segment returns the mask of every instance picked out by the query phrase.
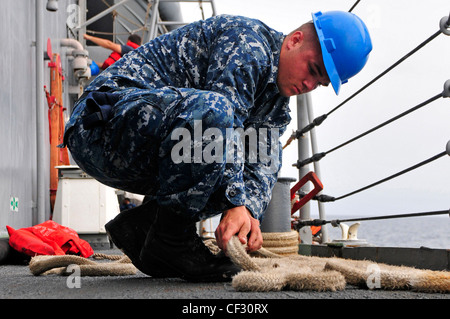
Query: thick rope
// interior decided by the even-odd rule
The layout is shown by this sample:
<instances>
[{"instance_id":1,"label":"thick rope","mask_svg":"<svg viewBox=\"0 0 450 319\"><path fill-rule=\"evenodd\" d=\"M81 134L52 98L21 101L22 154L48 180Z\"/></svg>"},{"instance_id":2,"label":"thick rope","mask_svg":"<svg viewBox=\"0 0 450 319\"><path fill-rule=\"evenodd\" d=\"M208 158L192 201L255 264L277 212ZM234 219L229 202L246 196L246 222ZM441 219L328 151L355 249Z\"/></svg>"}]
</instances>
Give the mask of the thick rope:
<instances>
[{"instance_id":1,"label":"thick rope","mask_svg":"<svg viewBox=\"0 0 450 319\"><path fill-rule=\"evenodd\" d=\"M399 289L410 289L423 292L431 292L450 293L450 273L445 271L420 270L409 267L392 266L368 261L349 260L340 258L329 258L295 255L284 256L272 252L264 247L251 255L246 252L245 245L241 244L238 238L235 236L229 241L227 254L233 262L243 270L232 278L232 286L238 291L267 291L294 290L332 291L343 290L347 284L368 288L378 288L390 290ZM71 265L78 265L80 272L80 276L114 276L135 275L137 270L126 255L121 256L101 254L94 254L92 258L115 260L111 262L96 262L87 258L72 255L54 256L36 256L31 259L29 266L31 273L37 276L53 274L66 275L74 273L67 268ZM287 239L293 234L281 234ZM214 247L212 240L209 244L210 249ZM276 234L271 234L267 237L275 237ZM375 286L370 284L375 282Z\"/></svg>"},{"instance_id":2,"label":"thick rope","mask_svg":"<svg viewBox=\"0 0 450 319\"><path fill-rule=\"evenodd\" d=\"M129 261L129 258L125 255L110 255L102 253L94 253L91 257L98 260L105 260L103 259L112 260L120 260L125 261L128 259ZM131 262L130 260L129 262Z\"/></svg>"},{"instance_id":3,"label":"thick rope","mask_svg":"<svg viewBox=\"0 0 450 319\"><path fill-rule=\"evenodd\" d=\"M436 271L417 269L410 267L388 265L364 260L351 260L334 258L326 262L325 270L332 270L339 271L345 278L348 283L357 286L368 287L370 280L374 279L376 274L379 273L379 288L390 290L412 290L430 293L446 293L450 292L450 273L446 271ZM372 280L372 285L375 283Z\"/></svg>"},{"instance_id":4,"label":"thick rope","mask_svg":"<svg viewBox=\"0 0 450 319\"><path fill-rule=\"evenodd\" d=\"M292 255L298 253L299 235L297 231L293 230L289 232L262 232L263 240L263 247L273 253L281 255Z\"/></svg>"},{"instance_id":5,"label":"thick rope","mask_svg":"<svg viewBox=\"0 0 450 319\"><path fill-rule=\"evenodd\" d=\"M423 292L435 292L446 293L450 292L450 273L445 271L420 270L411 267L393 266L365 260L361 261L338 258L328 258L296 255L282 256L269 252L269 255L263 256L268 251L263 248L258 252L260 258L252 257L246 253L245 246L241 244L237 237L233 237L228 244L228 254L232 261L243 269L240 273L233 277L232 286L238 291L265 291L296 290L332 291L343 290L347 284L368 288L373 288L391 290L413 290Z\"/></svg>"},{"instance_id":6,"label":"thick rope","mask_svg":"<svg viewBox=\"0 0 450 319\"><path fill-rule=\"evenodd\" d=\"M79 266L80 272L80 276L116 276L135 275L137 271L136 267L132 264L130 259L126 256L109 256L102 254L96 254L95 258L110 259L118 260L110 263L98 262L82 257L73 255L51 256L35 256L30 260L29 267L32 274L37 276L42 275L56 274L65 275L73 272L68 270L68 266L75 265Z\"/></svg>"},{"instance_id":7,"label":"thick rope","mask_svg":"<svg viewBox=\"0 0 450 319\"><path fill-rule=\"evenodd\" d=\"M320 272L310 265L304 264L295 265L296 259L303 260L303 256L296 256L284 257L274 254L269 251L271 257L263 258L250 257L246 252L244 247L236 236L229 241L227 253L230 258L236 265L240 266L243 270L234 277L232 281L232 286L238 291L279 291L283 289L300 290L331 291L341 290L345 288L346 283L344 278L339 272L335 271ZM266 251L263 247L262 251L263 255Z\"/></svg>"}]
</instances>

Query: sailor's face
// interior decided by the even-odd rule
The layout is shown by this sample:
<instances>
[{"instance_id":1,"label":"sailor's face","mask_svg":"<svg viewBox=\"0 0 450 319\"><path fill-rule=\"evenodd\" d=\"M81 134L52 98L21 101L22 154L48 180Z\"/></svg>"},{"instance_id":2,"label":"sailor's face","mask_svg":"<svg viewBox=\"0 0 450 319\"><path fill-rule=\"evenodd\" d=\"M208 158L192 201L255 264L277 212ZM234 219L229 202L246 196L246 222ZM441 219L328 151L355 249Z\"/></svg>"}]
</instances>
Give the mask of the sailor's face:
<instances>
[{"instance_id":1,"label":"sailor's face","mask_svg":"<svg viewBox=\"0 0 450 319\"><path fill-rule=\"evenodd\" d=\"M315 45L305 45L303 32L297 31L286 38L280 56L280 60L277 80L277 84L280 94L287 97L306 93L312 91L320 85L327 86L330 82L323 63L319 44Z\"/></svg>"}]
</instances>

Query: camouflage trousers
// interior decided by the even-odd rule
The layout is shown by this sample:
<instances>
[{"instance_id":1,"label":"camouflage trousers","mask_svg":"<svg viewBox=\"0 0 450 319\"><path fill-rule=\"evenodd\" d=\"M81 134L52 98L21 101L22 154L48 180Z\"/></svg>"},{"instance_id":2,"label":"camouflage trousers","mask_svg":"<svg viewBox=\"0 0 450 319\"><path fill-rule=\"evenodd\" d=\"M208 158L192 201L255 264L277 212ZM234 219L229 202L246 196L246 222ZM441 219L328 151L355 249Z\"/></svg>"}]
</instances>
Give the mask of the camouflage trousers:
<instances>
[{"instance_id":1,"label":"camouflage trousers","mask_svg":"<svg viewBox=\"0 0 450 319\"><path fill-rule=\"evenodd\" d=\"M226 130L233 127L234 109L229 100L219 93L194 89L182 89L170 87L155 89L145 89L133 88L115 91L101 92L92 92L83 96L77 103L66 128L65 141L75 162L88 174L100 182L114 188L153 197L159 205L197 221L219 214L225 210L238 205L229 201L225 194L230 185L242 179L243 164L229 160L206 161L195 158L199 153L195 151L195 143L200 148L206 147L212 136L206 137L201 134L200 139L193 138L196 133L194 129L200 125L202 134L210 128L226 136ZM180 137L191 137L190 143L192 151L182 153L179 146ZM212 154L217 158L226 154ZM225 139L217 142L225 144Z\"/></svg>"}]
</instances>

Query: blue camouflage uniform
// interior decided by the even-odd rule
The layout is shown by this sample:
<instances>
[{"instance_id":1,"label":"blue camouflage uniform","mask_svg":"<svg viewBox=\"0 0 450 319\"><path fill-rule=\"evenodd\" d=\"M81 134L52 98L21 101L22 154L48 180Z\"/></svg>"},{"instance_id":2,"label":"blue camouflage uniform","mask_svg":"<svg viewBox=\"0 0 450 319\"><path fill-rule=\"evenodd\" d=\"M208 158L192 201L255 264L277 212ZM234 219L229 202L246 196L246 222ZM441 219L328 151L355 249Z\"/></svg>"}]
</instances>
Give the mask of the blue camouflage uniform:
<instances>
[{"instance_id":1,"label":"blue camouflage uniform","mask_svg":"<svg viewBox=\"0 0 450 319\"><path fill-rule=\"evenodd\" d=\"M276 83L281 46L285 36L257 20L236 16L222 15L193 23L156 38L126 55L95 78L75 105L71 117L66 125L65 142L77 164L87 173L104 184L130 192L149 195L160 205L189 217L196 221L217 215L227 209L243 205L247 207L256 219L261 220L269 202L281 163L281 148L278 139L273 142L271 129L276 129L282 134L290 120L288 104L289 99L280 95ZM224 160L208 161L193 158L199 155L195 150L187 156L191 161L175 162L173 151L181 139L173 134L178 128L195 136L197 126L203 134L210 128L223 137L233 129L265 129L269 133L258 140L258 145L262 143L276 143L276 155L272 154L271 161L239 161L237 151L231 160L223 154L213 154ZM214 136L200 136L200 147L207 147ZM227 147L225 139L214 141ZM268 169L275 164L277 169Z\"/></svg>"}]
</instances>

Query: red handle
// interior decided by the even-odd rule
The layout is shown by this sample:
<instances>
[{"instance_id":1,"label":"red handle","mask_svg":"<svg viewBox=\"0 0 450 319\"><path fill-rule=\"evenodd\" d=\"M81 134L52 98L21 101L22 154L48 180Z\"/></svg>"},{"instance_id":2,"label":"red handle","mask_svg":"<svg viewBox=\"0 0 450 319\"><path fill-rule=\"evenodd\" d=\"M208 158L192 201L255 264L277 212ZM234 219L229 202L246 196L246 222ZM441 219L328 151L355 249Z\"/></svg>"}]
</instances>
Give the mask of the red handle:
<instances>
[{"instance_id":1,"label":"red handle","mask_svg":"<svg viewBox=\"0 0 450 319\"><path fill-rule=\"evenodd\" d=\"M295 212L308 202L311 199L321 191L323 190L323 186L321 182L315 173L311 171L307 174L297 183L291 188L291 201L294 197L296 192L304 185L309 181L313 182L314 188L313 190L312 190L298 201L294 204L291 210L291 214L295 213Z\"/></svg>"}]
</instances>

